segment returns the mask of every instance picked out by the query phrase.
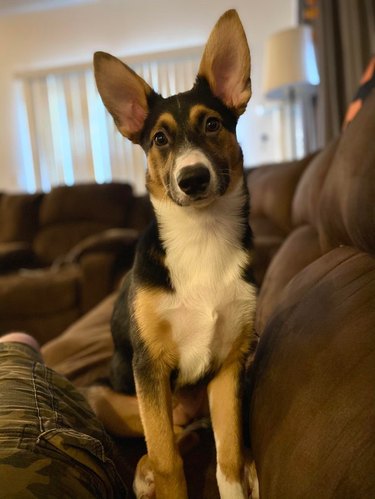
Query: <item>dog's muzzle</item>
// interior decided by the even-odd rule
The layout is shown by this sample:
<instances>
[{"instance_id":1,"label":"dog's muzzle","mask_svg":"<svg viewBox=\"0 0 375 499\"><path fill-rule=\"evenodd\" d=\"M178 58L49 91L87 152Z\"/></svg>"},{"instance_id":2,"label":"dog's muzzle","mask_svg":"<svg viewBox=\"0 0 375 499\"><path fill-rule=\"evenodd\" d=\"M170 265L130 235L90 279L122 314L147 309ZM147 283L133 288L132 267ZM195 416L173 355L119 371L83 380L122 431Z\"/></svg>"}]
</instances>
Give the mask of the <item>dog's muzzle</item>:
<instances>
[{"instance_id":1,"label":"dog's muzzle","mask_svg":"<svg viewBox=\"0 0 375 499\"><path fill-rule=\"evenodd\" d=\"M218 191L218 181L214 166L203 152L199 150L188 150L177 157L169 177L168 193L174 202L181 206L187 206L204 207L211 203L220 194Z\"/></svg>"},{"instance_id":2,"label":"dog's muzzle","mask_svg":"<svg viewBox=\"0 0 375 499\"><path fill-rule=\"evenodd\" d=\"M182 192L192 200L204 198L208 193L211 179L211 174L209 170L205 165L199 163L197 164L183 167L179 172L177 178L177 185Z\"/></svg>"}]
</instances>

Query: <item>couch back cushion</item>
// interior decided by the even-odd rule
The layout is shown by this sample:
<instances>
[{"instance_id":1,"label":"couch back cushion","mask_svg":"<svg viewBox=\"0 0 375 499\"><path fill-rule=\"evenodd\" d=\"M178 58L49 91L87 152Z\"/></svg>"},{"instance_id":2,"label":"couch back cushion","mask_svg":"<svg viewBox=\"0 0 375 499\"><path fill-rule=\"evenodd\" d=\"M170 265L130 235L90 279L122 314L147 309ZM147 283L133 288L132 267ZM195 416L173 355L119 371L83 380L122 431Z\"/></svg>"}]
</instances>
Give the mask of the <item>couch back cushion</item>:
<instances>
[{"instance_id":1,"label":"couch back cushion","mask_svg":"<svg viewBox=\"0 0 375 499\"><path fill-rule=\"evenodd\" d=\"M335 139L314 157L302 175L296 188L292 202L292 222L294 227L305 224L311 224L315 227L317 226L318 210L322 188L336 151L339 139Z\"/></svg>"},{"instance_id":2,"label":"couch back cushion","mask_svg":"<svg viewBox=\"0 0 375 499\"><path fill-rule=\"evenodd\" d=\"M254 378L251 421L251 435L253 455L256 461L262 497L279 499L302 498L308 499L357 498L375 497L375 474L374 431L375 405L374 401L375 359L375 258L354 248L344 247L330 251L300 272L283 292L283 300L274 312L262 335L253 368Z\"/></svg>"},{"instance_id":3,"label":"couch back cushion","mask_svg":"<svg viewBox=\"0 0 375 499\"><path fill-rule=\"evenodd\" d=\"M327 146L311 162L299 181L293 200L292 217L294 227L305 223L313 225L318 231L322 251L327 252L340 245L351 245L371 253L375 253L375 118L375 92L372 92L355 118L346 128L341 135Z\"/></svg>"},{"instance_id":4,"label":"couch back cushion","mask_svg":"<svg viewBox=\"0 0 375 499\"><path fill-rule=\"evenodd\" d=\"M76 244L86 237L113 227L129 227L129 219L133 197L131 185L116 183L109 184L80 184L73 186L60 186L53 189L43 200L40 211L40 229L34 241L34 249L42 263L48 264L68 251Z\"/></svg>"},{"instance_id":5,"label":"couch back cushion","mask_svg":"<svg viewBox=\"0 0 375 499\"><path fill-rule=\"evenodd\" d=\"M140 196L134 197L132 202L130 214L128 222L128 227L139 231L143 231L149 224L154 215L152 205L148 194Z\"/></svg>"},{"instance_id":6,"label":"couch back cushion","mask_svg":"<svg viewBox=\"0 0 375 499\"><path fill-rule=\"evenodd\" d=\"M289 234L270 263L261 288L259 296L256 325L259 332L263 330L278 304L285 299L284 293L289 282L305 268L325 254L341 246L351 247L371 254L375 254L375 148L374 144L375 130L375 92L367 100L355 119L348 126L339 138L330 144L309 163L298 183L292 201L292 221L294 228ZM275 172L276 179L280 172Z\"/></svg>"},{"instance_id":7,"label":"couch back cushion","mask_svg":"<svg viewBox=\"0 0 375 499\"><path fill-rule=\"evenodd\" d=\"M3 193L0 197L0 242L31 242L35 236L39 223L39 208L44 194L9 194Z\"/></svg>"},{"instance_id":8,"label":"couch back cushion","mask_svg":"<svg viewBox=\"0 0 375 499\"><path fill-rule=\"evenodd\" d=\"M321 244L323 251L328 251L340 245L352 245L360 249L375 254L375 92L371 93L356 117L347 127L342 135L329 170L322 188L318 217L318 227Z\"/></svg>"},{"instance_id":9,"label":"couch back cushion","mask_svg":"<svg viewBox=\"0 0 375 499\"><path fill-rule=\"evenodd\" d=\"M302 173L311 159L311 155L298 161L293 161L276 164L264 165L258 168L250 170L248 175L247 180L251 201L251 219L266 219L274 224L275 228L285 234L289 233L293 226L292 221L292 204L294 192Z\"/></svg>"}]
</instances>

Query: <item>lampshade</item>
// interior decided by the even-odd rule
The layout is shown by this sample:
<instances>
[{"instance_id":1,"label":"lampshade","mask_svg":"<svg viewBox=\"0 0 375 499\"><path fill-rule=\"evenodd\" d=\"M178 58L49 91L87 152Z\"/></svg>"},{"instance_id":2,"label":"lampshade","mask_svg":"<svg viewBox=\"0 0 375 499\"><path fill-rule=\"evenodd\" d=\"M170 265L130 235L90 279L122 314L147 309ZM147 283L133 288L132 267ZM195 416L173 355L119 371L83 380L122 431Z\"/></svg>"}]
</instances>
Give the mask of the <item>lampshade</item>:
<instances>
[{"instance_id":1,"label":"lampshade","mask_svg":"<svg viewBox=\"0 0 375 499\"><path fill-rule=\"evenodd\" d=\"M302 25L276 33L269 38L266 45L265 62L263 85L263 90L266 97L273 99L284 99L292 87L296 92L305 92L312 91L315 86L319 84L319 77L316 60L311 27L306 25Z\"/></svg>"}]
</instances>

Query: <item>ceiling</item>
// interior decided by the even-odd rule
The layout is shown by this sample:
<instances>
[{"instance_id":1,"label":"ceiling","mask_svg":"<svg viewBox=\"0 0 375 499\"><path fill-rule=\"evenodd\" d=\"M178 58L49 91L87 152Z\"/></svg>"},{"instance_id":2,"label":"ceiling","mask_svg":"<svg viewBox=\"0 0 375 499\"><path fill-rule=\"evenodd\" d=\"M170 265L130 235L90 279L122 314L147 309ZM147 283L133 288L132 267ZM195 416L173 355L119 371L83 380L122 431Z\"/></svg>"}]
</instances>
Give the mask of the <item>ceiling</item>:
<instances>
[{"instance_id":1,"label":"ceiling","mask_svg":"<svg viewBox=\"0 0 375 499\"><path fill-rule=\"evenodd\" d=\"M96 2L98 0L0 0L0 16L10 15L15 14L20 14L38 11L67 7L67 6L83 4Z\"/></svg>"}]
</instances>

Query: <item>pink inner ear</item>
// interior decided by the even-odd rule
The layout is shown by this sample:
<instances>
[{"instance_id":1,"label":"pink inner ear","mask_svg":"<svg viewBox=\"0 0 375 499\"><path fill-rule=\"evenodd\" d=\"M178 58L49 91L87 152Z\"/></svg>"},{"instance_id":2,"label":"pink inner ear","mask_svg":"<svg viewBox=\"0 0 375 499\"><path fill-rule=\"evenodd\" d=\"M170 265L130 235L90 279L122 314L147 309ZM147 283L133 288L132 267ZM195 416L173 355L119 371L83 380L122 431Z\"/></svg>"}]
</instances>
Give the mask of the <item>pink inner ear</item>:
<instances>
[{"instance_id":1,"label":"pink inner ear","mask_svg":"<svg viewBox=\"0 0 375 499\"><path fill-rule=\"evenodd\" d=\"M236 56L232 56L235 52L228 51L225 56L220 58L220 60L215 60L213 63L212 69L214 76L215 93L228 107L234 107L241 101L240 97L244 89L244 84L241 73L241 65Z\"/></svg>"},{"instance_id":2,"label":"pink inner ear","mask_svg":"<svg viewBox=\"0 0 375 499\"><path fill-rule=\"evenodd\" d=\"M139 103L135 100L132 100L125 103L120 111L121 115L121 121L124 127L129 134L135 134L140 132L143 128L147 113Z\"/></svg>"}]
</instances>

